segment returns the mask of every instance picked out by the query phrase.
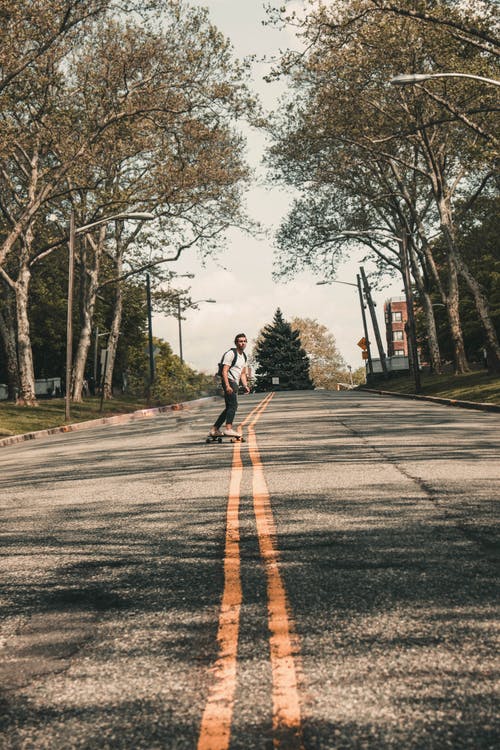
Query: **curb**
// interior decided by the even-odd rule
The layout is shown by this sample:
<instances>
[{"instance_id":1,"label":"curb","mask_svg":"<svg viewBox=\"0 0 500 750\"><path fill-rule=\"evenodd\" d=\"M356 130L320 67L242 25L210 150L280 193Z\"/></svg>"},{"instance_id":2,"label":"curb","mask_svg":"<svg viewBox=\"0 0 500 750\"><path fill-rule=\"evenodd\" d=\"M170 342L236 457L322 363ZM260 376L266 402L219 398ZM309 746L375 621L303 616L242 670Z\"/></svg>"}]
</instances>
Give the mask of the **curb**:
<instances>
[{"instance_id":1,"label":"curb","mask_svg":"<svg viewBox=\"0 0 500 750\"><path fill-rule=\"evenodd\" d=\"M154 417L164 413L175 412L203 406L218 401L218 396L209 396L190 401L177 403L169 405L151 408L142 409L137 411L75 423L17 435L10 436L5 438L0 438L0 447L2 447L60 433L64 433L88 429L101 425L110 425L121 424L141 419Z\"/></svg>"},{"instance_id":2,"label":"curb","mask_svg":"<svg viewBox=\"0 0 500 750\"><path fill-rule=\"evenodd\" d=\"M495 412L500 412L500 405L487 403L467 401L422 395L418 394L410 394L366 388L361 388L360 391L378 394L378 395L391 396L410 399L427 401L443 405L475 410Z\"/></svg>"}]
</instances>

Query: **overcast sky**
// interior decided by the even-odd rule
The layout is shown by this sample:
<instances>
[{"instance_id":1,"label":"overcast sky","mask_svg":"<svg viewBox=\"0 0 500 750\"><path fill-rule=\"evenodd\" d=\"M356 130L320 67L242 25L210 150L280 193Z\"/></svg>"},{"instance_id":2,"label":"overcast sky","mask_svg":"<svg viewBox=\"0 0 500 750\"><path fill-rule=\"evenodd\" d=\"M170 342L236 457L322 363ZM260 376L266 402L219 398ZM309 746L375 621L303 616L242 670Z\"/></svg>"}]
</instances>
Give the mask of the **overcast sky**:
<instances>
[{"instance_id":1,"label":"overcast sky","mask_svg":"<svg viewBox=\"0 0 500 750\"><path fill-rule=\"evenodd\" d=\"M185 361L200 371L214 372L221 353L231 346L236 333L245 332L249 340L248 353L261 327L271 322L276 308L280 307L287 321L296 316L316 319L334 335L339 349L347 363L355 369L362 365L361 351L356 345L363 333L357 289L339 284L317 286L318 277L302 273L289 283L277 283L272 280L273 256L273 234L290 207L292 195L269 185L255 184L247 195L249 214L269 230L269 238L249 237L238 231L231 232L226 250L214 261L208 260L204 268L197 259L195 250L187 251L175 265L177 273L195 273L195 279L180 279L179 286L184 289L189 284L192 300L214 298L217 304L201 303L199 309L186 311L182 323L183 352ZM294 43L288 33L261 26L266 14L261 0L191 0L190 4L208 7L213 23L232 41L237 56L275 54ZM268 69L266 64L254 65L254 86L266 108L272 108L283 90L281 84L267 84L262 79ZM169 341L175 353L179 353L177 318L154 316L154 335ZM245 131L248 139L248 161L257 170L263 184L264 170L260 165L265 147L265 138L261 132ZM343 265L336 276L339 280L355 283L359 257ZM401 295L401 283L396 282L376 296L380 325L384 302L387 297Z\"/></svg>"}]
</instances>

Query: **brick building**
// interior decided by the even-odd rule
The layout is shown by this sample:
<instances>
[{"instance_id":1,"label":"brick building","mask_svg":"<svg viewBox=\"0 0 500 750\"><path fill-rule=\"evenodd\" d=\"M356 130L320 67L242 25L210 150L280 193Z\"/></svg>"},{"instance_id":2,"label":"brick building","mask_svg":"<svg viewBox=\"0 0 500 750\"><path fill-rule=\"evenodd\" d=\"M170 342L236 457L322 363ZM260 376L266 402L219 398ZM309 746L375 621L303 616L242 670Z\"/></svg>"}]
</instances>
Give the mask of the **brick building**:
<instances>
[{"instance_id":1,"label":"brick building","mask_svg":"<svg viewBox=\"0 0 500 750\"><path fill-rule=\"evenodd\" d=\"M388 357L408 357L408 347L407 334L405 329L408 318L406 298L404 296L387 299L384 305L384 316L386 329L387 349L387 353Z\"/></svg>"}]
</instances>

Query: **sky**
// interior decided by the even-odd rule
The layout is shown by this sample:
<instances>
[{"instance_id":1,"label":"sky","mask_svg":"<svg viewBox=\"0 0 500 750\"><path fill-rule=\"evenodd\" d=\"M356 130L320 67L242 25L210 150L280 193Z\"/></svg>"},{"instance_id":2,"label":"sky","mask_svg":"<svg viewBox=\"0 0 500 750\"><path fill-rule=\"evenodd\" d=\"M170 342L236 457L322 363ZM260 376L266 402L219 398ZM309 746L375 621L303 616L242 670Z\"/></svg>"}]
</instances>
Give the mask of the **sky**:
<instances>
[{"instance_id":1,"label":"sky","mask_svg":"<svg viewBox=\"0 0 500 750\"><path fill-rule=\"evenodd\" d=\"M357 289L344 284L317 285L318 277L303 272L287 283L273 281L273 235L289 210L294 194L266 183L265 170L261 164L266 145L264 133L248 128L241 128L247 138L247 159L258 177L246 196L248 213L267 230L264 236L249 236L237 230L231 230L225 249L214 260L208 259L203 266L192 249L184 253L172 269L179 274L195 273L193 280L179 279L178 287L188 289L192 300L216 299L216 303L200 302L199 308L184 311L182 323L183 356L186 362L198 370L210 373L215 372L222 353L233 345L234 335L245 332L249 341L247 352L251 353L253 343L263 326L271 323L276 309L280 307L286 320L296 317L316 319L334 335L339 350L348 365L355 369L362 366L361 349L356 345L363 335L361 315ZM259 0L190 0L190 5L207 7L213 22L232 42L236 56L241 57L254 54L258 57L277 55L279 51L295 44L290 33L262 26L265 15L264 4ZM257 62L253 70L253 85L266 109L275 108L285 86L280 83L267 83L262 79L269 69L269 63ZM153 321L153 334L171 343L174 353L179 353L178 318L155 315ZM386 289L375 294L379 323L383 332L383 303L387 297L401 295L401 282L393 281ZM338 269L337 280L354 284L363 252L357 255Z\"/></svg>"}]
</instances>

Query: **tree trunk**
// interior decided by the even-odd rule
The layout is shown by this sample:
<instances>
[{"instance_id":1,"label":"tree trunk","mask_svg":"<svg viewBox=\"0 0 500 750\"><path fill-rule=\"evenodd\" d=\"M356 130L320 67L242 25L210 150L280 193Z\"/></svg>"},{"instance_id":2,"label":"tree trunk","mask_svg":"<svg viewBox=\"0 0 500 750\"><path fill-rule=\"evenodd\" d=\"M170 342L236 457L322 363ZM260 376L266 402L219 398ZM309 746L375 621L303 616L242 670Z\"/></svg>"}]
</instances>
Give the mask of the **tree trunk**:
<instances>
[{"instance_id":1,"label":"tree trunk","mask_svg":"<svg viewBox=\"0 0 500 750\"><path fill-rule=\"evenodd\" d=\"M8 399L10 401L15 401L17 397L19 382L16 340L15 321L15 316L12 309L11 290L5 286L5 288L0 297L0 338L2 342L5 355Z\"/></svg>"},{"instance_id":2,"label":"tree trunk","mask_svg":"<svg viewBox=\"0 0 500 750\"><path fill-rule=\"evenodd\" d=\"M28 290L31 275L27 263L22 263L15 286L17 323L17 344L19 375L19 394L17 402L23 405L36 406L35 381L30 334L30 327L28 313Z\"/></svg>"},{"instance_id":3,"label":"tree trunk","mask_svg":"<svg viewBox=\"0 0 500 750\"><path fill-rule=\"evenodd\" d=\"M72 390L72 400L75 402L82 402L83 386L86 362L91 342L93 311L93 306L85 310L81 328L73 367Z\"/></svg>"},{"instance_id":4,"label":"tree trunk","mask_svg":"<svg viewBox=\"0 0 500 750\"><path fill-rule=\"evenodd\" d=\"M461 374L471 371L467 360L459 311L458 256L455 239L454 225L449 202L441 195L437 202L439 211L441 225L448 248L447 258L448 266L448 294L444 301L447 306L447 311L450 324L450 328L455 350L455 374Z\"/></svg>"},{"instance_id":5,"label":"tree trunk","mask_svg":"<svg viewBox=\"0 0 500 750\"><path fill-rule=\"evenodd\" d=\"M113 318L108 339L108 354L107 365L104 380L104 398L109 400L112 396L112 381L118 341L122 319L123 303L123 298L121 285L118 280L115 289L115 299L113 311ZM118 240L117 245L117 254L115 270L116 276L118 279L122 273L123 263Z\"/></svg>"},{"instance_id":6,"label":"tree trunk","mask_svg":"<svg viewBox=\"0 0 500 750\"><path fill-rule=\"evenodd\" d=\"M89 236L84 242L84 248L81 258L82 283L81 288L81 325L73 371L72 400L76 402L82 402L83 386L86 364L91 341L95 306L102 249L105 237L105 228L102 226L97 244ZM93 250L93 261L91 264L87 250L87 240Z\"/></svg>"},{"instance_id":7,"label":"tree trunk","mask_svg":"<svg viewBox=\"0 0 500 750\"><path fill-rule=\"evenodd\" d=\"M424 277L414 249L410 247L409 252L412 275L415 281L423 307L426 321L427 339L432 370L437 374L442 374L442 364L434 313L431 299L425 283Z\"/></svg>"},{"instance_id":8,"label":"tree trunk","mask_svg":"<svg viewBox=\"0 0 500 750\"><path fill-rule=\"evenodd\" d=\"M459 313L459 296L458 275L454 256L450 253L448 256L449 280L449 288L448 293L444 299L446 306L452 340L453 340L455 361L454 365L456 374L462 374L470 371L466 356L463 335Z\"/></svg>"},{"instance_id":9,"label":"tree trunk","mask_svg":"<svg viewBox=\"0 0 500 750\"><path fill-rule=\"evenodd\" d=\"M421 296L424 312L426 319L429 352L432 370L436 374L442 374L443 370L436 325L432 300L427 291L424 291Z\"/></svg>"},{"instance_id":10,"label":"tree trunk","mask_svg":"<svg viewBox=\"0 0 500 750\"><path fill-rule=\"evenodd\" d=\"M426 129L420 129L420 146L428 168L428 176L430 180L443 234L447 245L448 291L446 292L439 281L438 285L440 289L442 300L446 307L454 350L455 370L457 374L468 372L469 368L466 355L459 312L459 294L457 264L457 253L454 222L452 213L451 202L453 192L447 184L446 175L446 163L439 148L436 151ZM455 188L459 179L455 178ZM427 246L428 254L431 248Z\"/></svg>"}]
</instances>

